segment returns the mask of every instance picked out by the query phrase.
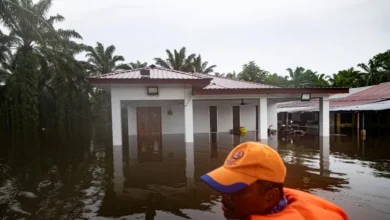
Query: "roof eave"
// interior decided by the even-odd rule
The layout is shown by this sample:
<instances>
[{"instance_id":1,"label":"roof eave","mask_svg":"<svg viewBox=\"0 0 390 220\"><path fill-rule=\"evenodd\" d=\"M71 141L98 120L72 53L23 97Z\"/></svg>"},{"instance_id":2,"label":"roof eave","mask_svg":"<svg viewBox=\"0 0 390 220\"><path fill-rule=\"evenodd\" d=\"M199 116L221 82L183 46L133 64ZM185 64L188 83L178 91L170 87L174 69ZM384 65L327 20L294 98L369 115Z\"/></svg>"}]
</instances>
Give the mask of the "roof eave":
<instances>
[{"instance_id":1,"label":"roof eave","mask_svg":"<svg viewBox=\"0 0 390 220\"><path fill-rule=\"evenodd\" d=\"M304 93L319 94L331 94L346 93L350 92L348 88L260 88L258 89L194 89L193 91L193 95L223 95L246 94L300 94Z\"/></svg>"}]
</instances>

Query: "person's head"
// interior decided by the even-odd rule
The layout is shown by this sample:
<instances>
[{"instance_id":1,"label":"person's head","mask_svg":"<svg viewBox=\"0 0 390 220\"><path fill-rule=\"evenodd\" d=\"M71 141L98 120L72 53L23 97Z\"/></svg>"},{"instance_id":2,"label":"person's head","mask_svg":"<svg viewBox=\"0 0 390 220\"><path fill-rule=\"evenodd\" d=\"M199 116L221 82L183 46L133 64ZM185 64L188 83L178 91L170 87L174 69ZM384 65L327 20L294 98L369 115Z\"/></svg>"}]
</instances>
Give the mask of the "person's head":
<instances>
[{"instance_id":1,"label":"person's head","mask_svg":"<svg viewBox=\"0 0 390 220\"><path fill-rule=\"evenodd\" d=\"M264 214L271 210L283 197L283 184L286 173L286 169L282 159L278 153L270 147L257 142L246 142L239 145L231 151L223 166L201 177L201 179L214 189L222 193L222 199L224 214L227 219L244 219L251 215L259 215Z\"/></svg>"}]
</instances>

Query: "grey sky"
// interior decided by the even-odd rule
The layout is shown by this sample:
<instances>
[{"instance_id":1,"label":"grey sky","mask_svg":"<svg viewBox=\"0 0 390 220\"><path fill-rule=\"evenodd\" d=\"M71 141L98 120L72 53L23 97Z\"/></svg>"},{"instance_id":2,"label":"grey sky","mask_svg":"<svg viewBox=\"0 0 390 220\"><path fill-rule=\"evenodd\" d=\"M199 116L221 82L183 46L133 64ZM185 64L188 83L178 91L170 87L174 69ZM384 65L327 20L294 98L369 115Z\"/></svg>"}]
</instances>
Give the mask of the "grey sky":
<instances>
[{"instance_id":1,"label":"grey sky","mask_svg":"<svg viewBox=\"0 0 390 220\"><path fill-rule=\"evenodd\" d=\"M106 45L115 44L118 54L123 55L127 62L139 60L151 63L155 57L166 57L164 49L178 49L185 45L188 52L201 54L203 59L217 66L216 71L224 73L234 71L239 72L243 64L253 59L263 69L285 75L288 67L302 66L322 73L331 74L367 61L374 55L390 49L390 0L278 0L254 1L202 0L191 1L177 0L144 0L140 1L118 0L55 0L51 12L62 14L66 19L60 27L74 29L82 35L86 44L94 45L98 41Z\"/></svg>"}]
</instances>

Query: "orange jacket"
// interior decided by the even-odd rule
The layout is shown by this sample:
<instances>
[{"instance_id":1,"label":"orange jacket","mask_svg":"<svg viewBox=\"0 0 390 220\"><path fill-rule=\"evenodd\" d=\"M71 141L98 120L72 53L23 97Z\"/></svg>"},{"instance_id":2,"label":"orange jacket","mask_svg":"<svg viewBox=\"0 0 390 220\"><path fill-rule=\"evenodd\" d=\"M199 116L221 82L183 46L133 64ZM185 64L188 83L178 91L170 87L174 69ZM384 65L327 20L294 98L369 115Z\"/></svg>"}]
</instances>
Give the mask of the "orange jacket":
<instances>
[{"instance_id":1,"label":"orange jacket","mask_svg":"<svg viewBox=\"0 0 390 220\"><path fill-rule=\"evenodd\" d=\"M251 216L249 220L283 220L281 219L290 220L348 220L346 213L340 208L334 204L326 200L311 194L297 190L286 188L284 188L284 192L287 199L289 203L281 212L273 214L255 216Z\"/></svg>"}]
</instances>

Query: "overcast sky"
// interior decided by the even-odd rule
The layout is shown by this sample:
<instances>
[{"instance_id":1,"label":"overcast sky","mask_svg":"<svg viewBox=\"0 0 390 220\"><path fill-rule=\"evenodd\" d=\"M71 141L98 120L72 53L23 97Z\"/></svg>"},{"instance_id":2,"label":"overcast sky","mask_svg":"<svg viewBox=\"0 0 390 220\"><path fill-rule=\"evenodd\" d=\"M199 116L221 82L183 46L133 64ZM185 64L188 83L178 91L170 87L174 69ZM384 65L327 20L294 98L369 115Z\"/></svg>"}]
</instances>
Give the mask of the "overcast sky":
<instances>
[{"instance_id":1,"label":"overcast sky","mask_svg":"<svg viewBox=\"0 0 390 220\"><path fill-rule=\"evenodd\" d=\"M114 44L117 49L116 53L124 56L127 62L139 60L151 63L155 57L166 57L165 49L178 49L184 45L189 53L201 53L202 59L218 66L215 71L224 73L234 71L239 72L243 64L253 60L263 69L285 75L288 67L302 66L322 73L331 74L367 61L374 55L390 49L390 0L249 0L232 1L226 0L139 0L55 0L50 14L59 13L67 18L59 27L75 29L82 35L86 44L94 45L98 41L106 45Z\"/></svg>"}]
</instances>

